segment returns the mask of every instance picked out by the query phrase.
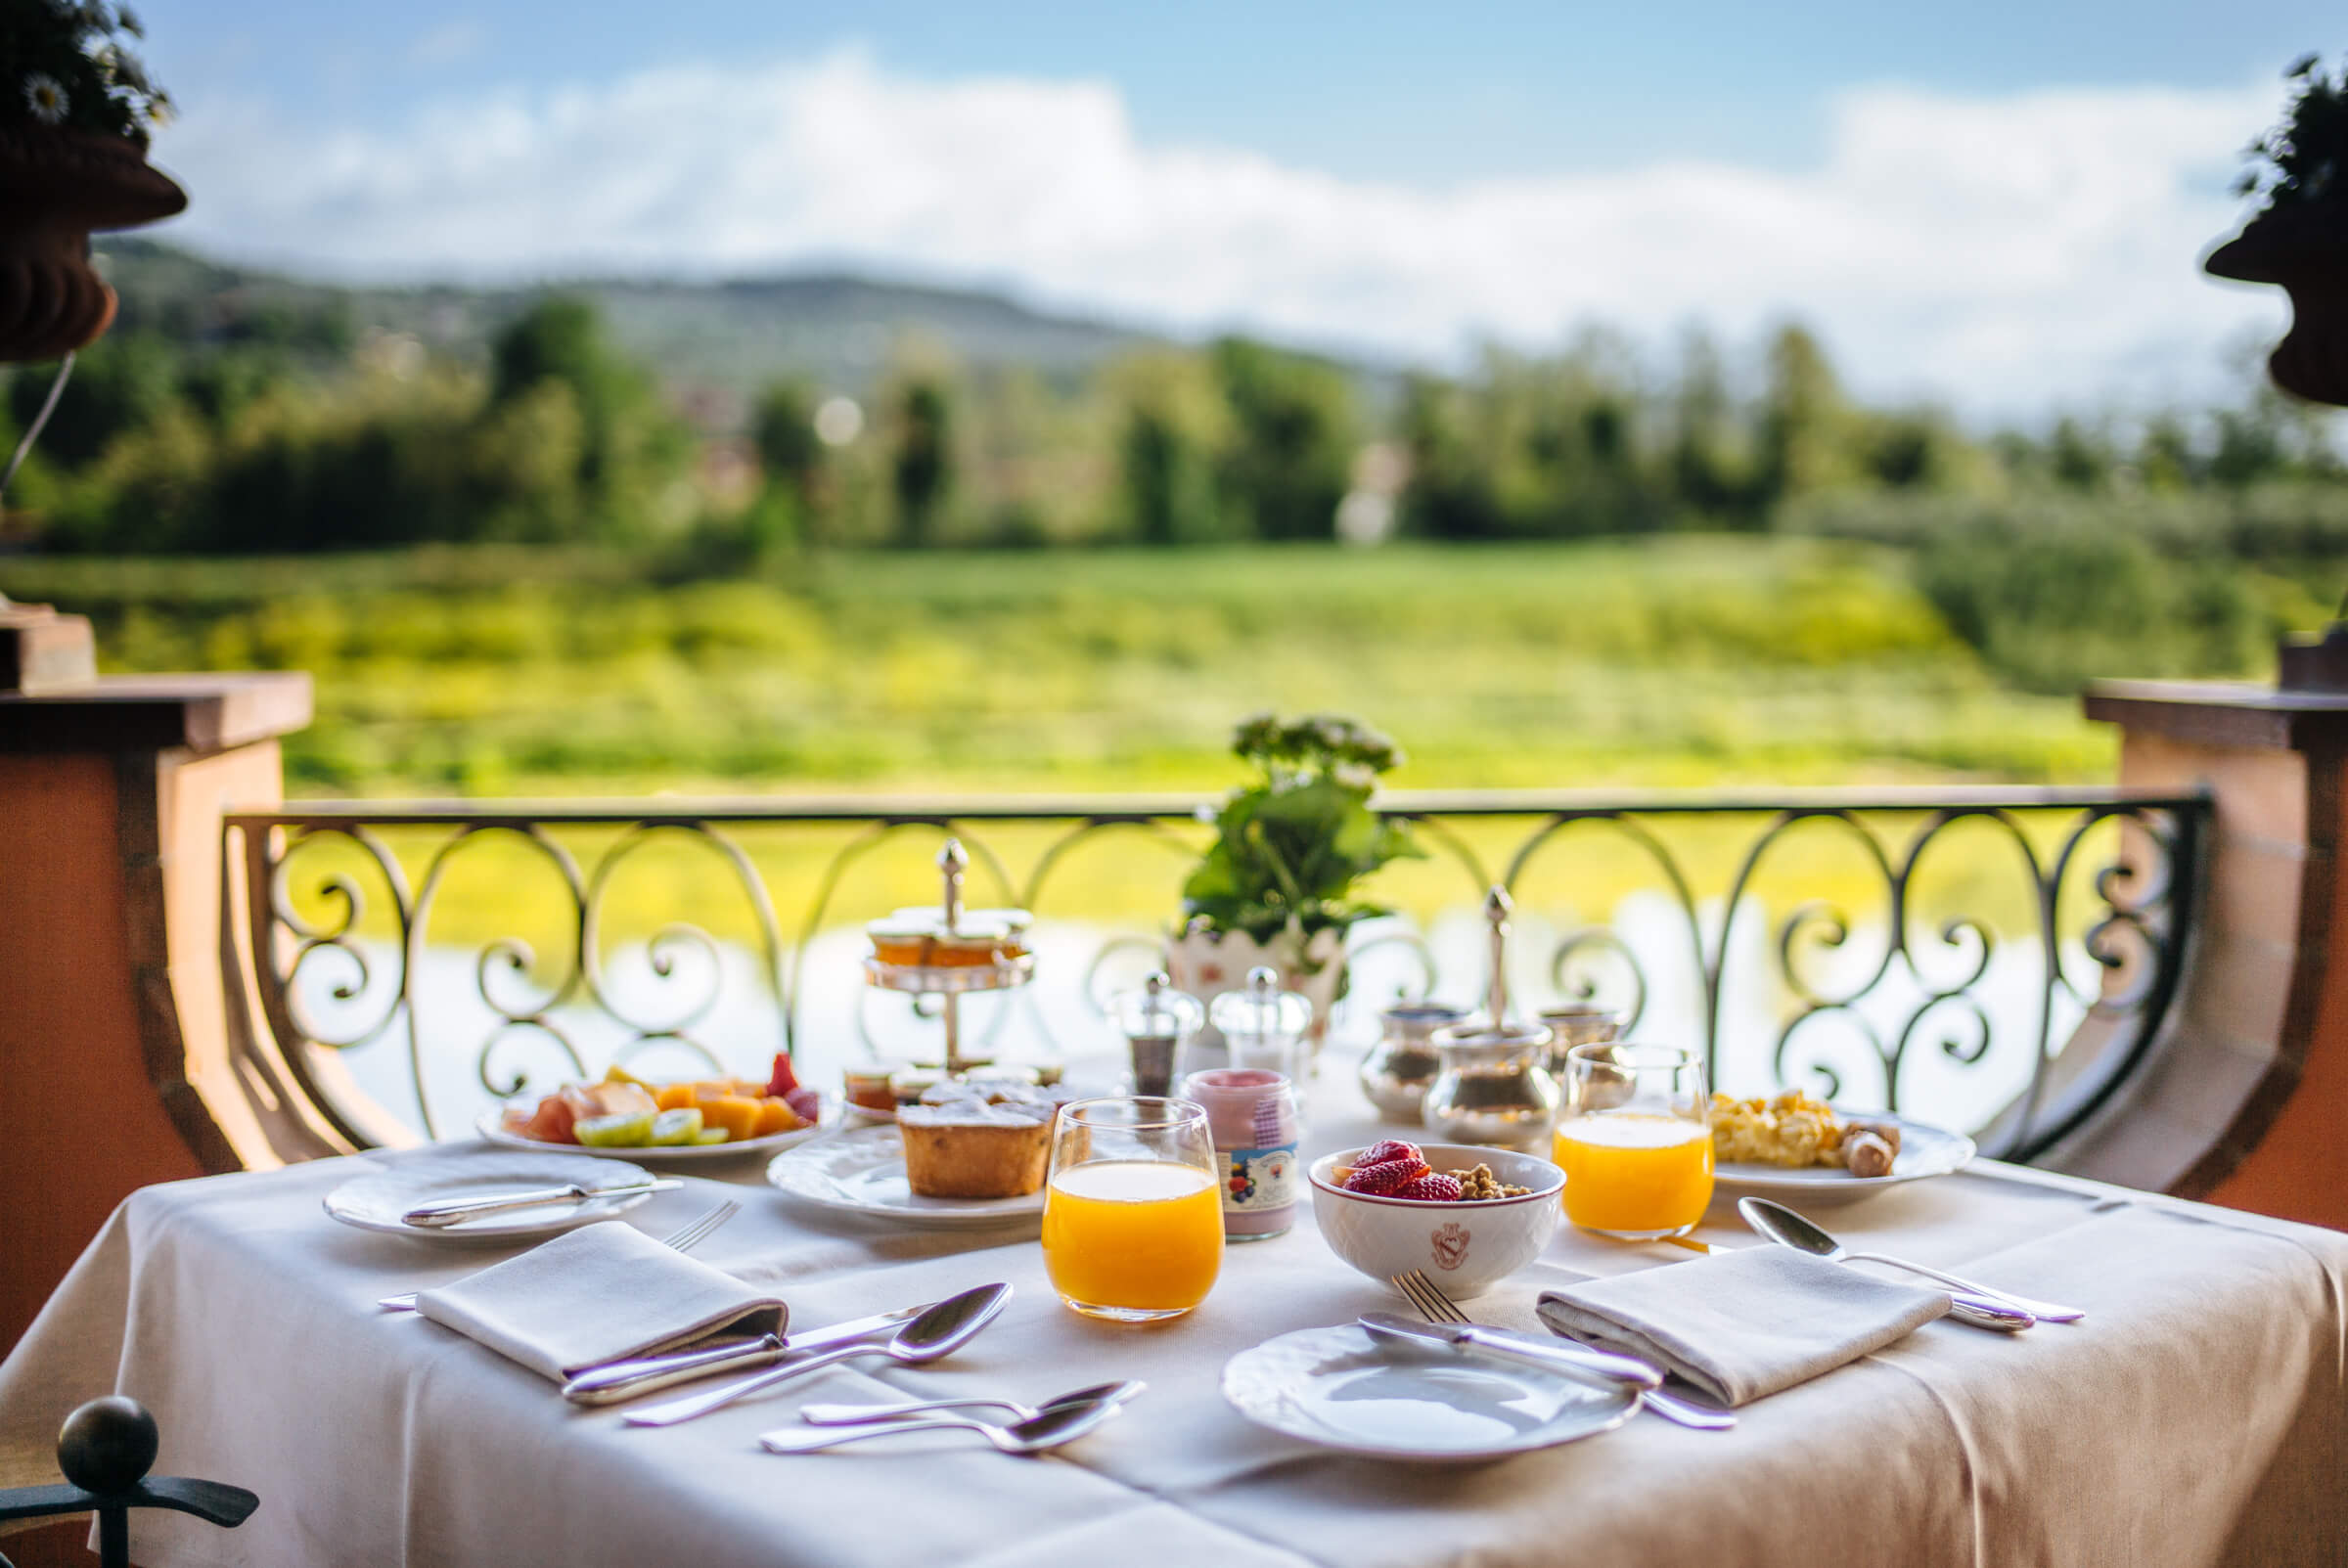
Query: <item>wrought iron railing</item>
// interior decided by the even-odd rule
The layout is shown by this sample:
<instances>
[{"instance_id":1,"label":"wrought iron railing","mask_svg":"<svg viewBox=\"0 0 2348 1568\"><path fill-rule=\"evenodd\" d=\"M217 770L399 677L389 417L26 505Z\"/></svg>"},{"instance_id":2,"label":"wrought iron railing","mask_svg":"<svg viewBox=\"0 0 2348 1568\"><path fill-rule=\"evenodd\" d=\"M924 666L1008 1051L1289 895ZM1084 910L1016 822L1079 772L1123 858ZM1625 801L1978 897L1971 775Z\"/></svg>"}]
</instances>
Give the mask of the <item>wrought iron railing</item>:
<instances>
[{"instance_id":1,"label":"wrought iron railing","mask_svg":"<svg viewBox=\"0 0 2348 1568\"><path fill-rule=\"evenodd\" d=\"M999 1050L1050 1053L1111 1044L1096 1009L1118 971L1150 966L1173 918L1184 863L1206 839L1195 800L1085 796L1065 799L418 804L322 803L225 819L241 939L230 946L232 1001L249 997L302 1097L350 1144L453 1133L451 1063L475 1101L658 1050L753 1062L768 1049L875 1051L871 997L853 991L850 934L863 919L918 898L927 852L950 830L971 851L971 896L1032 908L1052 990L1024 993L988 1025ZM1393 794L1381 809L1412 822L1431 859L1379 874L1398 917L1355 931L1350 1036L1359 1040L1396 990L1472 1001L1484 990L1478 943L1456 940L1491 882L1510 886L1519 907L1516 992L1600 997L1639 1015L1643 1032L1692 1038L1729 1088L1798 1083L1889 1110L1960 1103L1989 1151L2026 1160L2043 1153L2117 1093L2158 1033L2186 967L2208 800L2109 790L1992 789L1610 800L1554 793ZM492 875L452 914L451 883L476 858ZM1074 869L1123 835L1138 842L1116 858ZM661 874L630 887L631 869L656 862Z\"/></svg>"}]
</instances>

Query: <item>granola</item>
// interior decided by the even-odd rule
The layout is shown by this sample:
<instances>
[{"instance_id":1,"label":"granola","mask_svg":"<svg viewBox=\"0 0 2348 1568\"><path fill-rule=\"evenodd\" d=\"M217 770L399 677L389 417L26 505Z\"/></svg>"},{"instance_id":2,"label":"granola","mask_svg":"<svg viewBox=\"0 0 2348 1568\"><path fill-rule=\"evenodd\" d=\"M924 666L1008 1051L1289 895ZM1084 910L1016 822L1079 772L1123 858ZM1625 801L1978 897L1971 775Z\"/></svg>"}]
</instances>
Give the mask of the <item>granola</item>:
<instances>
[{"instance_id":1,"label":"granola","mask_svg":"<svg viewBox=\"0 0 2348 1568\"><path fill-rule=\"evenodd\" d=\"M1480 1163L1471 1169L1448 1173L1461 1185L1463 1200L1476 1201L1525 1195L1531 1190L1527 1187L1501 1183L1487 1165Z\"/></svg>"}]
</instances>

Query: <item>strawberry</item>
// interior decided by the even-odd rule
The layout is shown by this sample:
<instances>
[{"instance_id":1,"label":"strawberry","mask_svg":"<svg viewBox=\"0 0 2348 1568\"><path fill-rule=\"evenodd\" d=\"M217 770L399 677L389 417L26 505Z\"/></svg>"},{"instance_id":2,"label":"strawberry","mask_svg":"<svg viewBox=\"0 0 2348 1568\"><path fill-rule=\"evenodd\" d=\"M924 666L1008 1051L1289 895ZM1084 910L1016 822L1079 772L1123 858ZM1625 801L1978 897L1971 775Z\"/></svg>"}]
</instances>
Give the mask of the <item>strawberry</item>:
<instances>
[{"instance_id":1,"label":"strawberry","mask_svg":"<svg viewBox=\"0 0 2348 1568\"><path fill-rule=\"evenodd\" d=\"M1403 1141L1385 1140L1363 1150L1353 1163L1356 1169L1374 1166L1399 1160L1406 1160L1415 1164L1423 1164L1422 1152L1418 1146Z\"/></svg>"},{"instance_id":2,"label":"strawberry","mask_svg":"<svg viewBox=\"0 0 2348 1568\"><path fill-rule=\"evenodd\" d=\"M1452 1176L1429 1172L1407 1183L1388 1194L1397 1198L1416 1201L1457 1202L1463 1198L1464 1190L1459 1181Z\"/></svg>"},{"instance_id":3,"label":"strawberry","mask_svg":"<svg viewBox=\"0 0 2348 1568\"><path fill-rule=\"evenodd\" d=\"M1375 1196L1394 1195L1399 1189L1417 1183L1425 1167L1405 1161L1390 1161L1381 1165L1356 1168L1343 1184L1344 1190Z\"/></svg>"},{"instance_id":4,"label":"strawberry","mask_svg":"<svg viewBox=\"0 0 2348 1568\"><path fill-rule=\"evenodd\" d=\"M775 1055L772 1075L765 1091L765 1095L776 1098L788 1098L791 1092L799 1087L790 1054L780 1052Z\"/></svg>"}]
</instances>

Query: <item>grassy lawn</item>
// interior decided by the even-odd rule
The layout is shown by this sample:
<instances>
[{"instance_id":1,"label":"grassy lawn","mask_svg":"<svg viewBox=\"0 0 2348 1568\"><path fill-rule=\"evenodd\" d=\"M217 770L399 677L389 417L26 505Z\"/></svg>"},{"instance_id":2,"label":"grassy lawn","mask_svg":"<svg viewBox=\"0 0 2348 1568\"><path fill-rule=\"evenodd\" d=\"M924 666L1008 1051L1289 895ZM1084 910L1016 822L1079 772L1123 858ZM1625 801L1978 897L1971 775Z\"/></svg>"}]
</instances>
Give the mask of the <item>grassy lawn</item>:
<instances>
[{"instance_id":1,"label":"grassy lawn","mask_svg":"<svg viewBox=\"0 0 2348 1568\"><path fill-rule=\"evenodd\" d=\"M1913 589L1899 552L1812 539L1679 536L1648 541L1473 549L1261 547L1169 553L835 554L759 579L657 584L627 557L569 551L476 550L246 560L22 560L0 562L0 591L93 614L109 669L306 668L317 678L318 721L288 743L289 788L305 795L1219 788L1237 777L1222 740L1231 720L1255 708L1353 710L1392 732L1412 755L1398 787L1646 785L2108 779L2115 748L2070 698L2004 688Z\"/></svg>"}]
</instances>

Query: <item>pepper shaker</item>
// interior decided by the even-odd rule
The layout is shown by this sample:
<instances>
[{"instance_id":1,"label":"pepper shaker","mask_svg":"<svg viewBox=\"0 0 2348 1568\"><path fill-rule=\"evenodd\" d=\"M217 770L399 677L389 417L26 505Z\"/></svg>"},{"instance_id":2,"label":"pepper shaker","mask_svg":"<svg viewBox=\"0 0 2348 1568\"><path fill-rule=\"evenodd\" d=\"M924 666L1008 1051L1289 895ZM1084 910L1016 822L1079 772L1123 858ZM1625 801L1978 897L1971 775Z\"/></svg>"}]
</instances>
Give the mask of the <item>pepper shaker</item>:
<instances>
[{"instance_id":1,"label":"pepper shaker","mask_svg":"<svg viewBox=\"0 0 2348 1568\"><path fill-rule=\"evenodd\" d=\"M1111 1012L1128 1042L1135 1094L1162 1098L1171 1092L1175 1064L1182 1047L1199 1030L1205 1013L1197 1000L1175 989L1163 971L1150 974L1140 991L1123 993L1112 1000Z\"/></svg>"}]
</instances>

